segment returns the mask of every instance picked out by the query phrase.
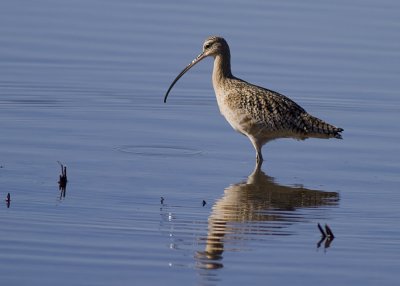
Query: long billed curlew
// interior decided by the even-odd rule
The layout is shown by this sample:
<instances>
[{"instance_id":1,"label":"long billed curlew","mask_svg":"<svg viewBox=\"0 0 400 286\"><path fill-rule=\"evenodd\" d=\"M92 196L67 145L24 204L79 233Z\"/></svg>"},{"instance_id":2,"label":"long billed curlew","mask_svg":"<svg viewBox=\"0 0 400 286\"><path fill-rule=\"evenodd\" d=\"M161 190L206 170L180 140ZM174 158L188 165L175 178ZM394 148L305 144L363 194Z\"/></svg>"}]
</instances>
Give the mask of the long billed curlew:
<instances>
[{"instance_id":1,"label":"long billed curlew","mask_svg":"<svg viewBox=\"0 0 400 286\"><path fill-rule=\"evenodd\" d=\"M274 91L249 83L233 76L231 71L230 56L230 50L228 45L224 38L213 36L206 39L203 45L203 50L175 79L170 86L165 96L164 101L165 103L171 89L180 78L193 66L208 56L214 56L214 64L212 76L212 80L219 108L221 113L235 130L247 136L252 143L256 151L257 166L261 166L263 160L261 149L263 145L272 140L279 138L293 138L302 140L310 137L319 138L342 138L340 133L344 130L329 124L307 113L303 108L287 97Z\"/></svg>"}]
</instances>

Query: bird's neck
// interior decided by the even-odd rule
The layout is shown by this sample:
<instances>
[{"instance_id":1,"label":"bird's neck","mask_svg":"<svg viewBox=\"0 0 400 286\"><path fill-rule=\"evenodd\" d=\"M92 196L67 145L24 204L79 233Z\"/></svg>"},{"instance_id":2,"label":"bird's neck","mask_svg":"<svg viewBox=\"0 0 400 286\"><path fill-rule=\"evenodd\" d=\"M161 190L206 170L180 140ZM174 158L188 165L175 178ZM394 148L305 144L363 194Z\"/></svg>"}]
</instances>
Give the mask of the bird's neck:
<instances>
[{"instance_id":1,"label":"bird's neck","mask_svg":"<svg viewBox=\"0 0 400 286\"><path fill-rule=\"evenodd\" d=\"M212 78L215 91L216 90L223 85L226 79L231 78L233 77L231 71L230 56L229 52L227 53L216 55L214 61L213 73Z\"/></svg>"}]
</instances>

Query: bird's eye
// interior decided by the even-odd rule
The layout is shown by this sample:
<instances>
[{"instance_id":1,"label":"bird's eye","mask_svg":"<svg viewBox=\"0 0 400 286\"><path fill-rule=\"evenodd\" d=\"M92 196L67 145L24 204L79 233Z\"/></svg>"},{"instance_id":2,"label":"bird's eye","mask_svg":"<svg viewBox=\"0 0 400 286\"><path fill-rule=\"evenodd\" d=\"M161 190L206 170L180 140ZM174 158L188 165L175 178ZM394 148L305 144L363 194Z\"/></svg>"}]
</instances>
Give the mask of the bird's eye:
<instances>
[{"instance_id":1,"label":"bird's eye","mask_svg":"<svg viewBox=\"0 0 400 286\"><path fill-rule=\"evenodd\" d=\"M204 49L209 49L211 46L211 44L206 44L204 47Z\"/></svg>"}]
</instances>

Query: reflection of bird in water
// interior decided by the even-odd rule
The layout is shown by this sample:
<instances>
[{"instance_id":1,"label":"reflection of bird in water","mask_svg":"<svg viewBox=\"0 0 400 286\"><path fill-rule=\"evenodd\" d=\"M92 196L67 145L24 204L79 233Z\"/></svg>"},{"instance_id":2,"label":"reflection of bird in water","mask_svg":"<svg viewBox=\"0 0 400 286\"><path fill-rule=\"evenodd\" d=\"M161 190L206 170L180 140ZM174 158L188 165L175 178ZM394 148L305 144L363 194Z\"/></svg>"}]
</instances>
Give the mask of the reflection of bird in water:
<instances>
[{"instance_id":1,"label":"reflection of bird in water","mask_svg":"<svg viewBox=\"0 0 400 286\"><path fill-rule=\"evenodd\" d=\"M275 183L273 178L266 175L257 167L246 181L232 185L225 189L223 197L216 202L212 208L212 212L208 221L208 230L205 251L197 253L198 264L202 268L217 268L222 267L221 261L225 243L233 244L247 239L252 235L258 234L265 235L289 235L292 233L287 230L288 226L295 223L307 219L298 210L304 208L314 208L332 205L336 205L339 199L338 193L334 192L326 192L315 190L311 190L300 187L295 187L283 186Z\"/></svg>"}]
</instances>

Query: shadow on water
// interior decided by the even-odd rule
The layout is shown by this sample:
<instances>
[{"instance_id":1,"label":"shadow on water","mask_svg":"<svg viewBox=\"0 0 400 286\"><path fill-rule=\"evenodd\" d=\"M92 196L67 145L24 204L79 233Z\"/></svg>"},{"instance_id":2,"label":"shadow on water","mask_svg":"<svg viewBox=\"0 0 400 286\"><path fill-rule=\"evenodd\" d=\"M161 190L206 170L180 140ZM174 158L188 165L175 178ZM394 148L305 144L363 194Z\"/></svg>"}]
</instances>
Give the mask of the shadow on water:
<instances>
[{"instance_id":1,"label":"shadow on water","mask_svg":"<svg viewBox=\"0 0 400 286\"><path fill-rule=\"evenodd\" d=\"M257 235L269 235L282 236L295 234L288 229L290 225L306 220L306 216L298 210L309 208L315 208L338 205L339 195L335 192L327 192L316 190L311 190L300 187L283 186L275 183L273 178L268 176L257 167L248 177L247 181L234 184L225 189L224 194L213 206L208 221L208 233L205 242L205 250L197 252L195 257L197 267L204 269L217 269L223 267L223 254L227 247L236 249L244 241L253 239Z\"/></svg>"}]
</instances>

